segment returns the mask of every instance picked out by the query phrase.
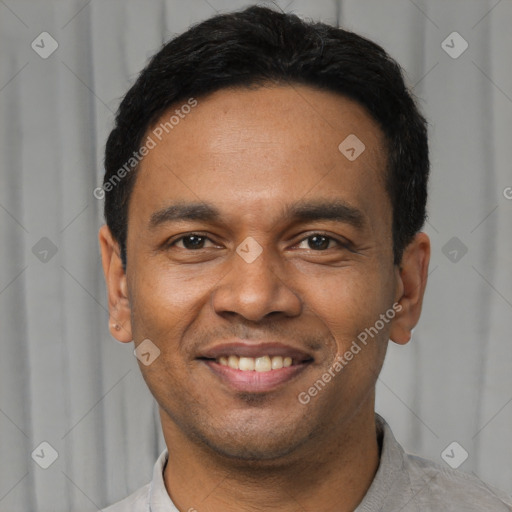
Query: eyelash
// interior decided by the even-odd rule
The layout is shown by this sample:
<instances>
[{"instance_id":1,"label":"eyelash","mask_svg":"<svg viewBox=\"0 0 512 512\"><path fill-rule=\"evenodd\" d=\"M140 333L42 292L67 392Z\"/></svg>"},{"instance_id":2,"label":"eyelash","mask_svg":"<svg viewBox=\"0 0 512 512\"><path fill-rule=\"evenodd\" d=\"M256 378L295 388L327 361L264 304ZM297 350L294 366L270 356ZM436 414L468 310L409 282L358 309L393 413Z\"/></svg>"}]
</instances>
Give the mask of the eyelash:
<instances>
[{"instance_id":1,"label":"eyelash","mask_svg":"<svg viewBox=\"0 0 512 512\"><path fill-rule=\"evenodd\" d=\"M350 249L350 245L348 242L344 242L332 236L325 233L319 232L313 232L313 233L303 238L298 242L299 244L315 236L319 236L327 238L328 240L336 242L341 249ZM189 237L197 236L214 243L206 234L198 232L191 232L176 239L166 244L164 248L169 249L182 240ZM188 249L183 246L183 249L191 252L198 251L204 249L203 247L198 249ZM330 249L326 249L320 250L308 249L315 252L324 252Z\"/></svg>"}]
</instances>

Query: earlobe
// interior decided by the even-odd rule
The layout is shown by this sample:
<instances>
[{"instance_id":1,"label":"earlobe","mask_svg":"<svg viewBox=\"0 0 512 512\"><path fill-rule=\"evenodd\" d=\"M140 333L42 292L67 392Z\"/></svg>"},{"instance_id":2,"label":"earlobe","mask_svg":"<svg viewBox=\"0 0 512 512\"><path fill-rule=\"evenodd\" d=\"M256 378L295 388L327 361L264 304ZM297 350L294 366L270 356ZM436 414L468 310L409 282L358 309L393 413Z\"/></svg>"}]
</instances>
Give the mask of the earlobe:
<instances>
[{"instance_id":1,"label":"earlobe","mask_svg":"<svg viewBox=\"0 0 512 512\"><path fill-rule=\"evenodd\" d=\"M398 344L405 344L410 341L412 332L418 321L421 313L423 298L426 286L428 274L428 268L430 257L430 241L428 237L425 233L418 233L407 247L404 252L397 277L398 281L396 300L400 308L392 322L390 332L390 339Z\"/></svg>"},{"instance_id":2,"label":"earlobe","mask_svg":"<svg viewBox=\"0 0 512 512\"><path fill-rule=\"evenodd\" d=\"M100 228L98 236L101 251L102 263L104 273L107 287L109 314L110 315L109 328L112 336L120 342L132 342L131 315L126 274L123 267L118 244L114 239L107 225L105 225Z\"/></svg>"}]
</instances>

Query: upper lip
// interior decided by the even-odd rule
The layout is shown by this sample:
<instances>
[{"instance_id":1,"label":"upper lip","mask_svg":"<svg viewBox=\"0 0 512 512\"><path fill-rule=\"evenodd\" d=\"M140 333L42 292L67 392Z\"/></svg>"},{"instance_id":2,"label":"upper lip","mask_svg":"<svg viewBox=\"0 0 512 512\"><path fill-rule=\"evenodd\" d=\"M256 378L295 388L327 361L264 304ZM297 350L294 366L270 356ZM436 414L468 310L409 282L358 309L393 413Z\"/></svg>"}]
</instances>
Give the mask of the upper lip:
<instances>
[{"instance_id":1,"label":"upper lip","mask_svg":"<svg viewBox=\"0 0 512 512\"><path fill-rule=\"evenodd\" d=\"M259 342L244 340L227 342L213 346L209 348L202 350L199 356L200 358L217 359L220 357L234 355L241 357L248 357L255 358L265 356L274 356L291 357L296 363L314 359L312 355L304 351L285 344L274 342Z\"/></svg>"}]
</instances>

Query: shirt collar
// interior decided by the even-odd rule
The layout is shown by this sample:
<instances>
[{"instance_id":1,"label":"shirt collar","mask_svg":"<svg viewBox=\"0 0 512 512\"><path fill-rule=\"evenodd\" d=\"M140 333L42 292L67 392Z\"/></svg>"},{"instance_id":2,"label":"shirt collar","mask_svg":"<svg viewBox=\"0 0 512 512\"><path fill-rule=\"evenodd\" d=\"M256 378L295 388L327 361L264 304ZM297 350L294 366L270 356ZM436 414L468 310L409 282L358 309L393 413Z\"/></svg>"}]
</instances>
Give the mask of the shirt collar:
<instances>
[{"instance_id":1,"label":"shirt collar","mask_svg":"<svg viewBox=\"0 0 512 512\"><path fill-rule=\"evenodd\" d=\"M377 434L381 448L380 460L378 469L372 482L365 496L354 512L367 512L381 510L383 505L391 491L396 492L400 492L402 498L406 504L412 498L409 475L405 467L405 452L394 436L388 424L380 415L375 414Z\"/></svg>"},{"instance_id":2,"label":"shirt collar","mask_svg":"<svg viewBox=\"0 0 512 512\"><path fill-rule=\"evenodd\" d=\"M149 495L149 512L179 512L172 502L168 494L165 486L163 474L168 458L168 451L166 448L158 457L153 470L153 477L150 488Z\"/></svg>"}]
</instances>

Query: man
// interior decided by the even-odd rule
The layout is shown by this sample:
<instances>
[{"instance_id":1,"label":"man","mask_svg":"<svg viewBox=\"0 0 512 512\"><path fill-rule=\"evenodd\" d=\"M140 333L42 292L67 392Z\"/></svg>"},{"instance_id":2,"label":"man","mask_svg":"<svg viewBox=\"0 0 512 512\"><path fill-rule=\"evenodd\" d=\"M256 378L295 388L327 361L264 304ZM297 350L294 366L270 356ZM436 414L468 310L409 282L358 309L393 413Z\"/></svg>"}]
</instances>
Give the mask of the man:
<instances>
[{"instance_id":1,"label":"man","mask_svg":"<svg viewBox=\"0 0 512 512\"><path fill-rule=\"evenodd\" d=\"M153 482L106 511L338 511L511 511L511 500L472 477L405 454L384 420L374 412L376 382L389 342L407 344L420 315L430 256L429 238L420 231L424 222L429 163L426 124L404 84L399 66L377 45L352 33L257 6L242 12L218 16L201 23L168 43L155 55L122 102L106 147L104 188L106 223L98 233L108 290L112 334L121 342L134 342L144 378L158 404L167 449L155 464Z\"/></svg>"}]
</instances>

